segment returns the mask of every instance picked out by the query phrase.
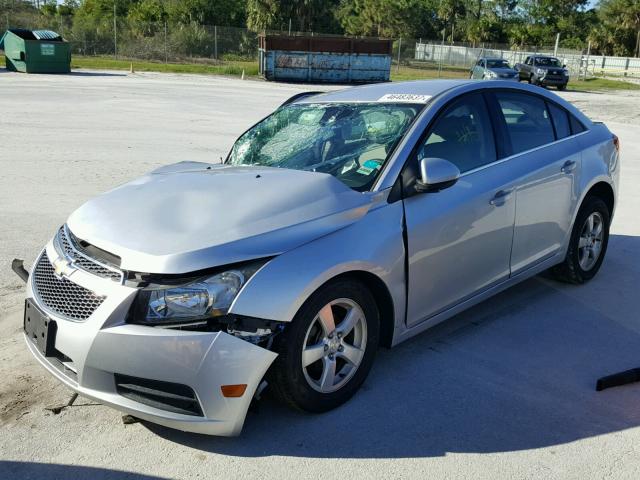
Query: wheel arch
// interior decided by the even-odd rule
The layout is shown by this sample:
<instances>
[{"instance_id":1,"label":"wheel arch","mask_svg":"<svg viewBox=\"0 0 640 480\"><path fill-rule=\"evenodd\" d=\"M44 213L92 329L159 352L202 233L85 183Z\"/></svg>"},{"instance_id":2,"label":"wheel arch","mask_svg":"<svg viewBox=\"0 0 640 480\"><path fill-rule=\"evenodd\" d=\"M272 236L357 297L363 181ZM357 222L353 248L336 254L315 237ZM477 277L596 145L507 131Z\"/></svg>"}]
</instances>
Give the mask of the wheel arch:
<instances>
[{"instance_id":1,"label":"wheel arch","mask_svg":"<svg viewBox=\"0 0 640 480\"><path fill-rule=\"evenodd\" d=\"M608 207L610 216L612 217L614 212L615 204L615 196L614 191L611 185L604 181L599 181L591 186L583 198L581 203L581 207L587 197L592 196L596 196L602 199Z\"/></svg>"},{"instance_id":2,"label":"wheel arch","mask_svg":"<svg viewBox=\"0 0 640 480\"><path fill-rule=\"evenodd\" d=\"M395 321L394 304L392 296L385 282L378 276L370 272L363 270L352 270L340 274L326 281L318 289L334 281L345 279L352 279L361 283L370 291L376 303L380 317L380 345L386 347L391 347L395 328Z\"/></svg>"}]
</instances>

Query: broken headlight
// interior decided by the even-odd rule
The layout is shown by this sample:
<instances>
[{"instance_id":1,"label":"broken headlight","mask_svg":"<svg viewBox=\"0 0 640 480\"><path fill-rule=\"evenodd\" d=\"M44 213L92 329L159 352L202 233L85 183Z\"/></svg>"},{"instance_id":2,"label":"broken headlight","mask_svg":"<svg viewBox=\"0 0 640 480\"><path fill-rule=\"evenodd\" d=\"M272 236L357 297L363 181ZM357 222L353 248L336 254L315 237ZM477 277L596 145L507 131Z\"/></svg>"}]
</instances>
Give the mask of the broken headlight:
<instances>
[{"instance_id":1,"label":"broken headlight","mask_svg":"<svg viewBox=\"0 0 640 480\"><path fill-rule=\"evenodd\" d=\"M146 288L139 291L135 304L130 316L130 322L152 325L168 325L201 321L226 314L232 303L244 285L265 262L254 262L243 267L238 267L209 276L190 281L184 284L172 286Z\"/></svg>"}]
</instances>

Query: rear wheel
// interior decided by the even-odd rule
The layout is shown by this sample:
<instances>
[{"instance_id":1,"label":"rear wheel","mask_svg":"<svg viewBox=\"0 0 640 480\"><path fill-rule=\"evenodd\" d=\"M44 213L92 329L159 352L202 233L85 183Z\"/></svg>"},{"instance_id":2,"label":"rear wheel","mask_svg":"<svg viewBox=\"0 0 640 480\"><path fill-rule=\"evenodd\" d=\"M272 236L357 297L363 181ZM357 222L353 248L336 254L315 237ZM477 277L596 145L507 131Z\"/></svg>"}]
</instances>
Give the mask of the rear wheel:
<instances>
[{"instance_id":1,"label":"rear wheel","mask_svg":"<svg viewBox=\"0 0 640 480\"><path fill-rule=\"evenodd\" d=\"M595 276L603 262L608 244L609 234L610 212L603 200L597 197L587 197L581 207L574 224L566 257L563 263L553 268L551 272L556 279L570 283L579 284L585 283Z\"/></svg>"},{"instance_id":2,"label":"rear wheel","mask_svg":"<svg viewBox=\"0 0 640 480\"><path fill-rule=\"evenodd\" d=\"M343 279L324 285L304 304L292 322L276 340L274 347L279 355L270 370L269 375L275 395L291 407L311 412L323 412L341 405L353 396L365 379L372 365L379 340L379 314L374 298L364 285L354 280Z\"/></svg>"}]
</instances>

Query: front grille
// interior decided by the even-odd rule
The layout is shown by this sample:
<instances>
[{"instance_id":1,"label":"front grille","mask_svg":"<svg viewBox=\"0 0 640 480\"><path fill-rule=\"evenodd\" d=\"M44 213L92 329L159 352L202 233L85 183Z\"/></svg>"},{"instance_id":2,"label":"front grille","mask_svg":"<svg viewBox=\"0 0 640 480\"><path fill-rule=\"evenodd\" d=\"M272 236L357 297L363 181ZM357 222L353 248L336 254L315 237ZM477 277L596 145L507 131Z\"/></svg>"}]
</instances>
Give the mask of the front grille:
<instances>
[{"instance_id":1,"label":"front grille","mask_svg":"<svg viewBox=\"0 0 640 480\"><path fill-rule=\"evenodd\" d=\"M194 391L188 386L180 384L162 381L141 378L120 374L114 374L117 393L131 400L159 409L179 414L197 416L203 416L202 410Z\"/></svg>"},{"instance_id":2,"label":"front grille","mask_svg":"<svg viewBox=\"0 0 640 480\"><path fill-rule=\"evenodd\" d=\"M122 272L115 268L110 268L105 265L100 263L86 255L81 251L81 247L74 242L65 226L61 226L56 236L59 253L64 255L72 261L73 265L92 274L119 282L122 278Z\"/></svg>"},{"instance_id":3,"label":"front grille","mask_svg":"<svg viewBox=\"0 0 640 480\"><path fill-rule=\"evenodd\" d=\"M104 301L105 297L97 295L85 288L72 282L64 277L59 278L55 275L53 266L48 259L46 252L42 253L32 273L34 280L34 290L44 307L54 313L69 319L79 321L86 320Z\"/></svg>"}]
</instances>

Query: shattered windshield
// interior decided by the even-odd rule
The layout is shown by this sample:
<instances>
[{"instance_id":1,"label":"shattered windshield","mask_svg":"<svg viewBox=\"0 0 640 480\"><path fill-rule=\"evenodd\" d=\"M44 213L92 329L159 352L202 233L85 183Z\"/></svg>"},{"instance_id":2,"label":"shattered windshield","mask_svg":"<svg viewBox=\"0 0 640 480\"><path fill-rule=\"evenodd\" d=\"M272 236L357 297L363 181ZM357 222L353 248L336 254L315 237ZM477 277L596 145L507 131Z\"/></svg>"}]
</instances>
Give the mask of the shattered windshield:
<instances>
[{"instance_id":1,"label":"shattered windshield","mask_svg":"<svg viewBox=\"0 0 640 480\"><path fill-rule=\"evenodd\" d=\"M326 103L322 104L291 104L279 109L240 137L233 147L227 162L232 165L253 165L323 172L333 175L348 186L357 190L365 190L370 188L388 157L417 114L424 105L375 103L341 104Z\"/></svg>"}]
</instances>

